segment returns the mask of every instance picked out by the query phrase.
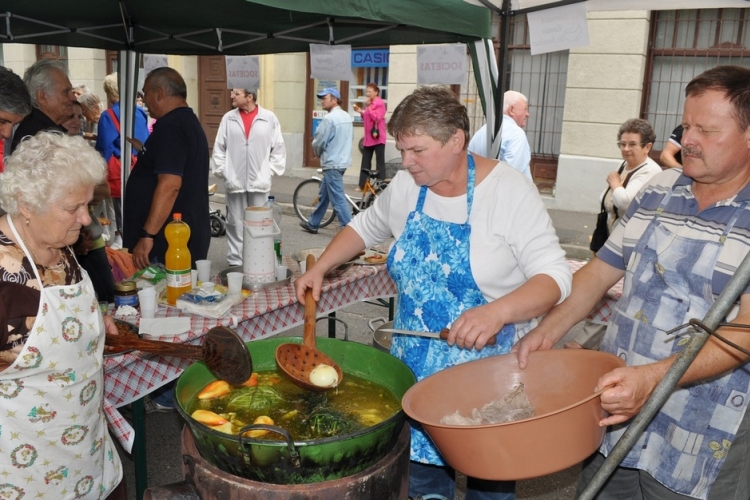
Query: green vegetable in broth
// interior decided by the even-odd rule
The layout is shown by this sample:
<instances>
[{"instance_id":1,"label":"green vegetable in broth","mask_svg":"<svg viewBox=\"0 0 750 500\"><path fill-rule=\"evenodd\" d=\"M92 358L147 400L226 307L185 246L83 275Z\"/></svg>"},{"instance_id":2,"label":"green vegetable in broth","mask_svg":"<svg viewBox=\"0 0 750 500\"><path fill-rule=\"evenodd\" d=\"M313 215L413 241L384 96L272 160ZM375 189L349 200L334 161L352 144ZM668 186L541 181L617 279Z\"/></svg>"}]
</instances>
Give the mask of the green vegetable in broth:
<instances>
[{"instance_id":1,"label":"green vegetable in broth","mask_svg":"<svg viewBox=\"0 0 750 500\"><path fill-rule=\"evenodd\" d=\"M249 410L263 412L282 401L283 399L279 393L271 386L265 386L259 385L254 387L245 387L231 392L228 396L229 398L227 402L226 409L231 412L237 412L241 410Z\"/></svg>"}]
</instances>

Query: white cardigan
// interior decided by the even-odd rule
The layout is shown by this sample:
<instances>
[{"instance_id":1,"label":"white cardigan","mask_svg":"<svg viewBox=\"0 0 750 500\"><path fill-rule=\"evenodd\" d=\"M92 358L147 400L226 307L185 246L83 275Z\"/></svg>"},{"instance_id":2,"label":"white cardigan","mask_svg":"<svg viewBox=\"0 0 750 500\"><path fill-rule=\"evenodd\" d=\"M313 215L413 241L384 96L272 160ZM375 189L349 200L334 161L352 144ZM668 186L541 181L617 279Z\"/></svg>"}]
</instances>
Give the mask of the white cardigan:
<instances>
[{"instance_id":1,"label":"white cardigan","mask_svg":"<svg viewBox=\"0 0 750 500\"><path fill-rule=\"evenodd\" d=\"M226 192L232 193L245 192L270 192L272 174L283 175L286 165L286 150L279 122L276 116L270 111L258 106L258 113L251 125L249 138L245 138L244 125L238 109L234 109L226 113L222 119L217 133L213 153L213 175L220 179L224 180Z\"/></svg>"},{"instance_id":2,"label":"white cardigan","mask_svg":"<svg viewBox=\"0 0 750 500\"><path fill-rule=\"evenodd\" d=\"M611 231L614 223L616 222L613 207L617 207L619 217L623 216L637 193L652 177L662 172L662 168L653 160L648 156L646 160L642 165L629 179L627 187L620 187L607 193L604 202L605 208L609 214L608 219L608 223ZM621 178L629 172L625 169ZM604 195L607 191L605 187Z\"/></svg>"},{"instance_id":3,"label":"white cardigan","mask_svg":"<svg viewBox=\"0 0 750 500\"><path fill-rule=\"evenodd\" d=\"M473 205L471 213L470 262L473 276L486 300L490 302L513 291L535 275L544 273L556 281L561 293L560 302L569 296L571 289L572 275L554 228L536 187L521 174L504 162L499 162L489 175L475 188ZM360 236L368 247L382 242L392 236L398 239L402 233L409 213L415 209L420 189L407 171L401 171L393 179L388 187L376 200L372 207L354 217L350 225ZM466 195L451 197L439 196L428 189L423 211L432 218L458 223L465 223L467 215Z\"/></svg>"}]
</instances>

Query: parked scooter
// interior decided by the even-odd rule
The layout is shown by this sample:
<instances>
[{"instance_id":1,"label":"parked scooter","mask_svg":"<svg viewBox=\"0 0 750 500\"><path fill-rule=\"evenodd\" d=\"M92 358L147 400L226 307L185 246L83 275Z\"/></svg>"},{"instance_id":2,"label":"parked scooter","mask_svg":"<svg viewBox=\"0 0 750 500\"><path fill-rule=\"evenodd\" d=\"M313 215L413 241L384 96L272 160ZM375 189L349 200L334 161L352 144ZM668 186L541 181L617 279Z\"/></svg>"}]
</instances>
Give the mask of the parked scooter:
<instances>
[{"instance_id":1,"label":"parked scooter","mask_svg":"<svg viewBox=\"0 0 750 500\"><path fill-rule=\"evenodd\" d=\"M226 216L220 208L212 209L209 206L209 211L211 230L211 237L217 237L225 235L226 231ZM217 184L213 184L208 187L209 197L214 195L217 189Z\"/></svg>"}]
</instances>

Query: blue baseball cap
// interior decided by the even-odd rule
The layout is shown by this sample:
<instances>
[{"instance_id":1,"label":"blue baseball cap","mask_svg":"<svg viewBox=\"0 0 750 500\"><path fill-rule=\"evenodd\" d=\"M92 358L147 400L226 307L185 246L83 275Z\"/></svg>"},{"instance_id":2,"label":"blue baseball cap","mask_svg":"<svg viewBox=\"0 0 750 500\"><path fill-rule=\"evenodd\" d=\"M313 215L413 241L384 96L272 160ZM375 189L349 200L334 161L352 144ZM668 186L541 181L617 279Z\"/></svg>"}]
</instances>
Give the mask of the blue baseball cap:
<instances>
[{"instance_id":1,"label":"blue baseball cap","mask_svg":"<svg viewBox=\"0 0 750 500\"><path fill-rule=\"evenodd\" d=\"M329 87L331 88L325 88L320 92L316 93L318 98L323 98L324 96L329 94L338 99L341 99L341 95L338 89L334 87Z\"/></svg>"}]
</instances>

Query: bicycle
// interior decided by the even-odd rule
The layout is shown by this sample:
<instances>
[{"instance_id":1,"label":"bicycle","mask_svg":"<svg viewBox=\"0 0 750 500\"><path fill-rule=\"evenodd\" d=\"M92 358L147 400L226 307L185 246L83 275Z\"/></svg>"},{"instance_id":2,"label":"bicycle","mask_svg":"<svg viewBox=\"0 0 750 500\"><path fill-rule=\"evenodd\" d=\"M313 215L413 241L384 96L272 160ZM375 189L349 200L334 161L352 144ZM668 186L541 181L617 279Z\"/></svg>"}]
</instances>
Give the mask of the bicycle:
<instances>
[{"instance_id":1,"label":"bicycle","mask_svg":"<svg viewBox=\"0 0 750 500\"><path fill-rule=\"evenodd\" d=\"M320 186L322 178L314 175L312 178L302 181L296 188L293 195L293 204L295 212L301 221L307 222L309 217L318 205ZM368 177L362 190L361 198L356 198L344 193L346 199L352 209L353 216L371 206L375 199L387 186L390 180L379 180L377 170L367 170ZM332 223L335 217L335 212L330 204L319 225L320 229ZM318 173L322 173L322 169L318 169Z\"/></svg>"}]
</instances>

